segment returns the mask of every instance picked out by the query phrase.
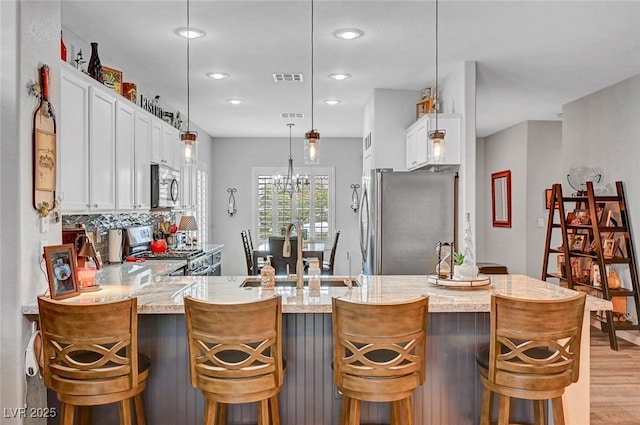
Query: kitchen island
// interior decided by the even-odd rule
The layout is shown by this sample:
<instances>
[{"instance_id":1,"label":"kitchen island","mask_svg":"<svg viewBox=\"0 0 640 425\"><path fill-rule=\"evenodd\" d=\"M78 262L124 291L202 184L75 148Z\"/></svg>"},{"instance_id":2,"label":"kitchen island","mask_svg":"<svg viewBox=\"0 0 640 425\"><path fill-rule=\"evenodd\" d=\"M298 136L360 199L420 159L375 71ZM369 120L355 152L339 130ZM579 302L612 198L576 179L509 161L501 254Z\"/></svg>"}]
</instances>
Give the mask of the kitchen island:
<instances>
[{"instance_id":1,"label":"kitchen island","mask_svg":"<svg viewBox=\"0 0 640 425\"><path fill-rule=\"evenodd\" d=\"M63 301L71 303L103 302L130 296L138 296L139 322L139 349L152 359L152 367L144 401L149 424L201 423L204 406L202 395L190 386L188 379L188 358L182 298L186 295L215 302L244 302L280 294L283 300L284 351L287 362L285 382L280 398L282 424L334 424L338 422L340 397L333 385L332 370L331 298L337 296L365 302L381 302L405 300L424 294L429 295L429 329L427 339L427 380L416 392L414 402L416 424L479 424L481 385L476 371L474 355L478 347L488 342L489 328L490 294L495 293L531 299L556 299L571 296L574 292L550 283L519 275L493 275L491 287L464 290L444 288L427 283L426 276L361 276L357 278L359 286L325 287L315 290L280 287L273 290L240 287L245 276L197 277L154 277L142 285L129 281L123 274L123 280L101 284L102 290ZM566 404L567 424L585 425L589 424L589 315L586 311L584 323L580 381L567 389ZM362 423L388 422L388 406L364 403L362 414ZM229 423L256 423L255 409L250 406L233 406L229 412ZM610 301L588 297L586 307L588 311L612 309ZM518 405L517 420L527 419L532 413L529 404ZM104 414L94 416L109 424L117 414L116 409L105 408ZM25 315L38 314L35 302L22 306Z\"/></svg>"}]
</instances>

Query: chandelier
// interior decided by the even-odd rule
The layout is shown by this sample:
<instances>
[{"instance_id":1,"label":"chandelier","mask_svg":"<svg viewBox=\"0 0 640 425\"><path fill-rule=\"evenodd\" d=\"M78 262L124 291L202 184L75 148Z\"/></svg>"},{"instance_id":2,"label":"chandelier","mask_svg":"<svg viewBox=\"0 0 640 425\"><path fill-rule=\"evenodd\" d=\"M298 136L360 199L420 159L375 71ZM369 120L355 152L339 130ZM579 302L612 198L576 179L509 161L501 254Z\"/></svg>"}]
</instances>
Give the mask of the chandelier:
<instances>
[{"instance_id":1,"label":"chandelier","mask_svg":"<svg viewBox=\"0 0 640 425\"><path fill-rule=\"evenodd\" d=\"M286 124L289 128L289 154L287 175L283 177L280 173L273 176L274 186L274 192L277 194L288 194L291 199L294 193L299 193L304 185L309 185L309 180L307 175L303 176L299 176L298 174L294 174L293 166L292 145L292 128L295 124Z\"/></svg>"}]
</instances>

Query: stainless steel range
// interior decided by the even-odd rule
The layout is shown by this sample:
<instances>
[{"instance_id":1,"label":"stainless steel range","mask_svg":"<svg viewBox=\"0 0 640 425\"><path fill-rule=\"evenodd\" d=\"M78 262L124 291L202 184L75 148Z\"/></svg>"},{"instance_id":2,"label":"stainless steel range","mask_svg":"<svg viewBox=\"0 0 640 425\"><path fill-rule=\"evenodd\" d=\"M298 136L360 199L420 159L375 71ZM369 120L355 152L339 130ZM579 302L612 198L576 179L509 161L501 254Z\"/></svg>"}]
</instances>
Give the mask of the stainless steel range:
<instances>
[{"instance_id":1,"label":"stainless steel range","mask_svg":"<svg viewBox=\"0 0 640 425\"><path fill-rule=\"evenodd\" d=\"M219 250L208 250L197 247L181 249L171 249L163 253L155 253L150 250L150 245L153 240L153 230L152 226L139 226L126 229L125 248L126 255L147 260L186 260L186 266L183 271L183 275L194 276L220 275L221 254Z\"/></svg>"}]
</instances>

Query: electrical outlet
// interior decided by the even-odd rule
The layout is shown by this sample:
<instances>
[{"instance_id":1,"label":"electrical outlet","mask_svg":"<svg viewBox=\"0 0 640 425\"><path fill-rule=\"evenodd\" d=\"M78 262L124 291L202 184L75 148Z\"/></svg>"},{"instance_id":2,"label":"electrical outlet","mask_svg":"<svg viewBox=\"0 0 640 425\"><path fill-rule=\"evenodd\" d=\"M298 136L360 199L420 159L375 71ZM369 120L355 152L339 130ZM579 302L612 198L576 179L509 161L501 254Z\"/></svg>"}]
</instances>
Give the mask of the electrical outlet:
<instances>
[{"instance_id":1,"label":"electrical outlet","mask_svg":"<svg viewBox=\"0 0 640 425\"><path fill-rule=\"evenodd\" d=\"M539 228L543 228L544 226L544 218L538 218L537 221L537 227Z\"/></svg>"}]
</instances>

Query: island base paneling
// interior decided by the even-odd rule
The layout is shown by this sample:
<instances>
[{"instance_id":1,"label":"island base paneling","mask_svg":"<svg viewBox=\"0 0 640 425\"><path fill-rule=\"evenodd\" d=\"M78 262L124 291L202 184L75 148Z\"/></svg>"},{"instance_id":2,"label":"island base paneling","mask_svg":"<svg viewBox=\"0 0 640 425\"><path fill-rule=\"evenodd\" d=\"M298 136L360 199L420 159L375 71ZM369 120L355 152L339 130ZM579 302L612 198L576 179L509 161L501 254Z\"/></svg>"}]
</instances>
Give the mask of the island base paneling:
<instances>
[{"instance_id":1,"label":"island base paneling","mask_svg":"<svg viewBox=\"0 0 640 425\"><path fill-rule=\"evenodd\" d=\"M473 425L479 423L481 395L481 387L475 364L475 348L488 342L489 313L432 313L429 317L429 330L427 338L427 378L425 384L417 389L414 398L415 423L426 425ZM341 400L334 386L331 367L332 355L332 334L331 315L322 313L283 314L284 354L287 361L285 382L279 398L282 425L338 425ZM141 314L139 318L139 351L148 355L152 362L147 388L143 396L148 425L203 424L204 400L199 391L191 387L189 380L186 334L184 316L172 314L156 315ZM389 423L389 409L386 403L362 403L361 423ZM228 424L257 424L256 408L250 405L238 405L229 407ZM118 422L117 405L95 408L92 415L94 424L112 424ZM532 421L531 409L518 404L513 420ZM49 406L57 404L54 393L49 392ZM48 423L57 424L57 418Z\"/></svg>"}]
</instances>

